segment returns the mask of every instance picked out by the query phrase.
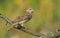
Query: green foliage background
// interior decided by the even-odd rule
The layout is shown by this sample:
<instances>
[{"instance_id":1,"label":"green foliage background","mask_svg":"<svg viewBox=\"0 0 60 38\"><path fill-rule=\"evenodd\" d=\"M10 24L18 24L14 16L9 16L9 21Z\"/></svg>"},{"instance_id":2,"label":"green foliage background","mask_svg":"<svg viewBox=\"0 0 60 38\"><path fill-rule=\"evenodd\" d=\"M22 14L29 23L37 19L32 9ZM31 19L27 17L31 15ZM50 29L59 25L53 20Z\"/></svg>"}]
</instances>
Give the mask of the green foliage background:
<instances>
[{"instance_id":1,"label":"green foliage background","mask_svg":"<svg viewBox=\"0 0 60 38\"><path fill-rule=\"evenodd\" d=\"M24 13L24 9L31 7L36 11L33 13L33 17L28 23L24 24L24 26L30 29L35 32L40 33L40 32L44 34L48 33L48 32L53 30L58 29L60 28L60 0L0 0L0 13L5 15L6 16L10 19L13 20L18 16ZM6 22L2 19L0 17L0 38L38 38L38 37L30 35L30 34L24 32L14 29L13 29L9 32L7 32L7 28L8 29L10 25L8 24L9 25L5 25Z\"/></svg>"}]
</instances>

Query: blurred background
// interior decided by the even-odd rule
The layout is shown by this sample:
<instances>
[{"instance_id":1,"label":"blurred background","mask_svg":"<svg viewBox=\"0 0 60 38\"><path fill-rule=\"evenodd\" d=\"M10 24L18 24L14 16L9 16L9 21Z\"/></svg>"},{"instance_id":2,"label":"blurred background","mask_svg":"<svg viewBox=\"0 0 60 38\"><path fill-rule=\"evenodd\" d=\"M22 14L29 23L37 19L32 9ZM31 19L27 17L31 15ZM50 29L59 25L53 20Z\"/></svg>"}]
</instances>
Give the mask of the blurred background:
<instances>
[{"instance_id":1,"label":"blurred background","mask_svg":"<svg viewBox=\"0 0 60 38\"><path fill-rule=\"evenodd\" d=\"M6 16L10 19L13 20L18 16L23 14L25 10L26 9L30 7L32 7L35 11L33 14L33 18L28 22L24 24L24 28L25 27L33 31L34 32L45 34L47 34L49 32L60 28L60 0L0 0L0 13ZM6 23L6 21L0 18L0 38L40 38L29 34L22 31L20 31L16 29L12 29L11 31L7 32L8 27L9 29L10 24L5 25Z\"/></svg>"}]
</instances>

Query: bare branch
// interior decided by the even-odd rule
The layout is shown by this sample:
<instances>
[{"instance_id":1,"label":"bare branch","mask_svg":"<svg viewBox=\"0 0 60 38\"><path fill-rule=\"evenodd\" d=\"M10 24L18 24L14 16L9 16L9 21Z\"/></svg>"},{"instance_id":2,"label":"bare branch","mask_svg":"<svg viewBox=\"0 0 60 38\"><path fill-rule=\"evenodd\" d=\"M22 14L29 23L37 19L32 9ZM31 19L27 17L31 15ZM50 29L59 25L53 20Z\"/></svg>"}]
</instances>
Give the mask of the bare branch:
<instances>
[{"instance_id":1,"label":"bare branch","mask_svg":"<svg viewBox=\"0 0 60 38\"><path fill-rule=\"evenodd\" d=\"M21 26L18 26L17 29L19 29L25 32L35 36L41 37L43 34L40 33L40 34L33 32L27 28L23 27L21 29Z\"/></svg>"},{"instance_id":2,"label":"bare branch","mask_svg":"<svg viewBox=\"0 0 60 38\"><path fill-rule=\"evenodd\" d=\"M36 36L40 38L50 38L54 37L55 38L59 38L60 36L60 29L59 29L56 31L54 31L50 32L46 35L40 33L40 34L33 32L27 28L23 27L19 25L16 25L18 26L13 28L15 28L22 31L30 34ZM5 16L1 14L0 13L0 17L10 24L12 25L12 21L8 18Z\"/></svg>"},{"instance_id":3,"label":"bare branch","mask_svg":"<svg viewBox=\"0 0 60 38\"><path fill-rule=\"evenodd\" d=\"M4 20L10 24L12 24L12 21L5 16L1 14L0 13L0 17L4 19Z\"/></svg>"},{"instance_id":4,"label":"bare branch","mask_svg":"<svg viewBox=\"0 0 60 38\"><path fill-rule=\"evenodd\" d=\"M16 28L15 26L16 29L21 30L32 35L39 37L43 35L44 34L40 34L40 35L37 33L33 32L27 28L23 27L19 25L18 24ZM2 18L10 24L12 24L12 21L5 16L1 14L0 15L1 19Z\"/></svg>"}]
</instances>

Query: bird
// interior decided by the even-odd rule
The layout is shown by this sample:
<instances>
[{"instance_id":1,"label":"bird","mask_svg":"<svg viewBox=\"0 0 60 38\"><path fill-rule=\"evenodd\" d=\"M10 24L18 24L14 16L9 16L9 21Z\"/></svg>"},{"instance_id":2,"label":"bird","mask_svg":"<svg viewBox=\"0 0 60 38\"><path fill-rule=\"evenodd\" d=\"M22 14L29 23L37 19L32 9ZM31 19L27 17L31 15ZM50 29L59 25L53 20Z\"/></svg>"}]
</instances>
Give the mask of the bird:
<instances>
[{"instance_id":1,"label":"bird","mask_svg":"<svg viewBox=\"0 0 60 38\"><path fill-rule=\"evenodd\" d=\"M8 29L8 31L12 29L13 27L17 27L17 25L19 25L23 26L24 24L25 23L31 20L32 18L32 13L34 13L34 9L32 8L27 8L29 9L25 10L24 14L22 14L22 15L17 17L17 18L12 21L12 27L11 25Z\"/></svg>"}]
</instances>

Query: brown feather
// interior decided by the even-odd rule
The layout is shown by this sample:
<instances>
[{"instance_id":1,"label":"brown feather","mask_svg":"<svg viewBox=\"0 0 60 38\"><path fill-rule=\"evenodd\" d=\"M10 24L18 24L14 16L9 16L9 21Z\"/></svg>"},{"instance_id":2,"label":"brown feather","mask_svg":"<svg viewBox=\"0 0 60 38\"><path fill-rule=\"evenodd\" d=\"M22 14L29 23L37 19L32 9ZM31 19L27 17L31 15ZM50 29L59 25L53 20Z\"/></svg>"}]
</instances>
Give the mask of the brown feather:
<instances>
[{"instance_id":1,"label":"brown feather","mask_svg":"<svg viewBox=\"0 0 60 38\"><path fill-rule=\"evenodd\" d=\"M32 17L32 15L28 13L23 14L22 16L18 16L13 22L13 24L19 22L24 21L22 20L27 20L27 21L31 19Z\"/></svg>"}]
</instances>

